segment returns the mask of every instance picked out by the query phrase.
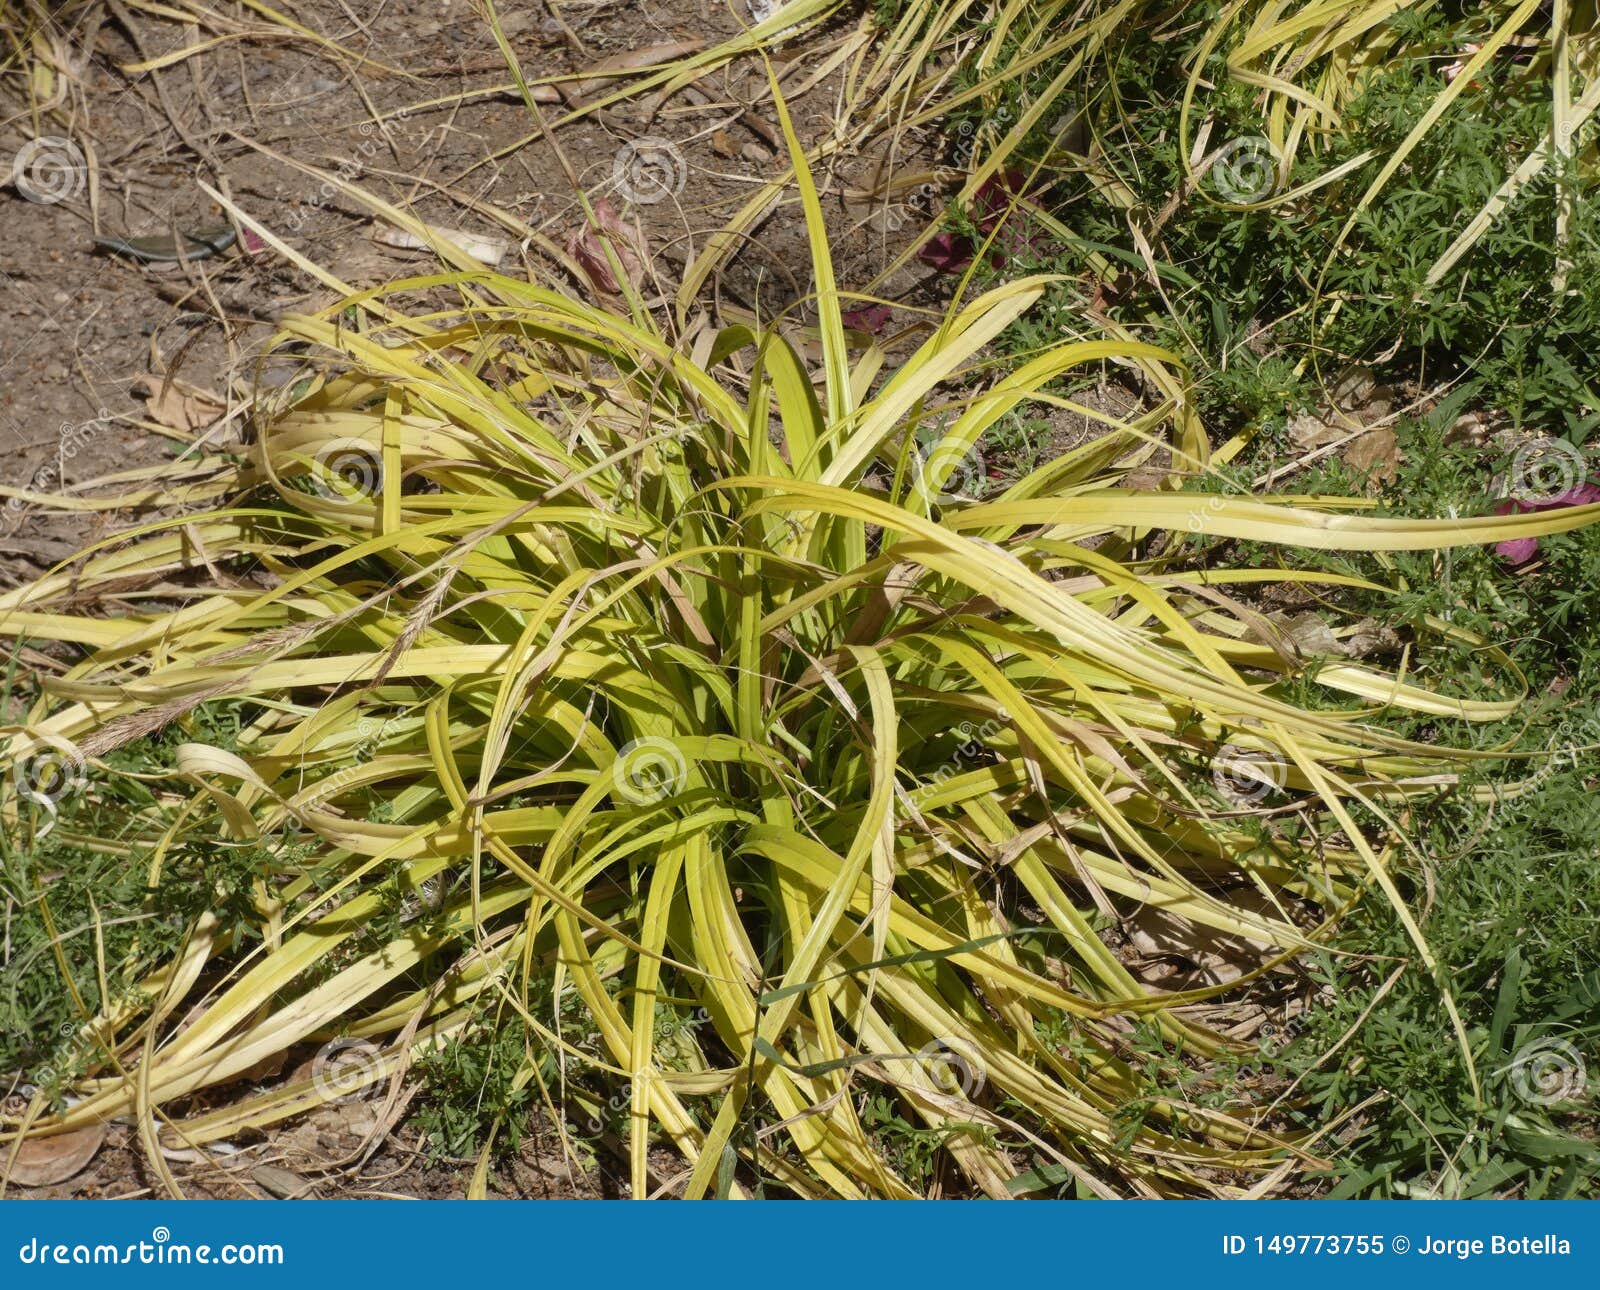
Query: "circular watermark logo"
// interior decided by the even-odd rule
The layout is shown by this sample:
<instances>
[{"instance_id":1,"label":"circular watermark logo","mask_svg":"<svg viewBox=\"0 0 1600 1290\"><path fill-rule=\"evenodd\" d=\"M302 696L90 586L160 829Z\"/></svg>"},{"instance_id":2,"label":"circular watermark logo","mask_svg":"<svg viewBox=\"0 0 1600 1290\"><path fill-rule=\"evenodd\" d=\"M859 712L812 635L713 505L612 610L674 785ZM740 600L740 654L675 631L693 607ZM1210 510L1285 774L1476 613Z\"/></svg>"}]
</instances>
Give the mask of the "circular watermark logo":
<instances>
[{"instance_id":1,"label":"circular watermark logo","mask_svg":"<svg viewBox=\"0 0 1600 1290\"><path fill-rule=\"evenodd\" d=\"M40 136L24 144L13 160L10 177L12 184L26 200L39 204L53 204L79 196L87 183L88 168L85 153L72 141L64 136Z\"/></svg>"},{"instance_id":2,"label":"circular watermark logo","mask_svg":"<svg viewBox=\"0 0 1600 1290\"><path fill-rule=\"evenodd\" d=\"M613 784L619 796L637 805L653 805L682 791L688 776L687 760L677 746L668 740L656 737L647 737L630 742L620 752L613 769Z\"/></svg>"},{"instance_id":3,"label":"circular watermark logo","mask_svg":"<svg viewBox=\"0 0 1600 1290\"><path fill-rule=\"evenodd\" d=\"M938 1037L924 1045L916 1054L916 1060L942 1093L971 1100L981 1093L987 1083L986 1070L977 1046L960 1038Z\"/></svg>"},{"instance_id":4,"label":"circular watermark logo","mask_svg":"<svg viewBox=\"0 0 1600 1290\"><path fill-rule=\"evenodd\" d=\"M924 451L917 452L914 458L915 486L918 497L926 504L950 505L959 502L980 500L983 495L987 481L986 463L976 443L968 447L942 443Z\"/></svg>"},{"instance_id":5,"label":"circular watermark logo","mask_svg":"<svg viewBox=\"0 0 1600 1290\"><path fill-rule=\"evenodd\" d=\"M337 438L323 445L312 458L311 481L313 490L322 497L337 500L348 499L351 494L371 498L381 493L383 486L383 467L381 450L363 440L354 438Z\"/></svg>"},{"instance_id":6,"label":"circular watermark logo","mask_svg":"<svg viewBox=\"0 0 1600 1290\"><path fill-rule=\"evenodd\" d=\"M1239 205L1255 204L1270 196L1278 189L1281 158L1276 148L1264 136L1250 135L1232 139L1216 153L1209 171L1214 190L1226 201Z\"/></svg>"},{"instance_id":7,"label":"circular watermark logo","mask_svg":"<svg viewBox=\"0 0 1600 1290\"><path fill-rule=\"evenodd\" d=\"M1582 1056L1574 1045L1564 1040L1544 1038L1529 1042L1518 1049L1509 1068L1512 1088L1519 1098L1532 1105L1550 1106L1579 1101L1587 1090L1587 1070Z\"/></svg>"},{"instance_id":8,"label":"circular watermark logo","mask_svg":"<svg viewBox=\"0 0 1600 1290\"><path fill-rule=\"evenodd\" d=\"M687 182L688 170L687 164L677 146L671 141L660 137L648 136L625 143L614 156L612 169L614 186L626 199L638 205L653 205L682 192Z\"/></svg>"},{"instance_id":9,"label":"circular watermark logo","mask_svg":"<svg viewBox=\"0 0 1600 1290\"><path fill-rule=\"evenodd\" d=\"M1513 455L1509 477L1509 494L1522 502L1535 505L1554 500L1577 489L1587 479L1587 464L1581 451L1568 441L1547 437L1542 437L1520 445Z\"/></svg>"},{"instance_id":10,"label":"circular watermark logo","mask_svg":"<svg viewBox=\"0 0 1600 1290\"><path fill-rule=\"evenodd\" d=\"M87 781L87 765L82 753L69 741L57 735L35 736L30 747L15 760L11 769L17 797L36 805L49 819L34 835L40 838L46 836L57 824L59 804L82 791Z\"/></svg>"},{"instance_id":11,"label":"circular watermark logo","mask_svg":"<svg viewBox=\"0 0 1600 1290\"><path fill-rule=\"evenodd\" d=\"M370 1041L345 1037L325 1043L313 1058L311 1074L313 1086L327 1104L348 1104L376 1098L383 1092L383 1058L380 1048Z\"/></svg>"},{"instance_id":12,"label":"circular watermark logo","mask_svg":"<svg viewBox=\"0 0 1600 1290\"><path fill-rule=\"evenodd\" d=\"M1212 773L1214 785L1221 796L1240 807L1251 806L1284 789L1287 781L1287 773L1284 764L1259 751L1246 748L1230 742L1219 749L1212 759Z\"/></svg>"}]
</instances>

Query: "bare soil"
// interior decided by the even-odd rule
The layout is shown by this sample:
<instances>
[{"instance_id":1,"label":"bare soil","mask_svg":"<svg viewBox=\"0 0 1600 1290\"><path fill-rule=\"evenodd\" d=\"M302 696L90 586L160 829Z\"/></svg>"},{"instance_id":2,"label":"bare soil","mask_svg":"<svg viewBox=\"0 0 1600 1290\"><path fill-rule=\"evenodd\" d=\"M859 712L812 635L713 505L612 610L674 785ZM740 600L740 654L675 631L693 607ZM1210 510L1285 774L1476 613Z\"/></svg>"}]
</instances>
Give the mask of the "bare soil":
<instances>
[{"instance_id":1,"label":"bare soil","mask_svg":"<svg viewBox=\"0 0 1600 1290\"><path fill-rule=\"evenodd\" d=\"M348 51L342 57L305 38L233 40L149 73L125 70L192 43L192 30L110 7L103 26L60 33L81 66L53 115L27 103L15 72L0 84L0 172L17 156L45 169L29 199L16 184L0 187L6 231L0 251L0 484L34 493L127 491L90 482L174 459L191 437L162 424L135 388L142 378L183 381L236 408L265 378L255 362L283 314L326 308L338 295L270 250L240 250L182 264L142 263L96 246L96 240L226 231L231 217L200 185L225 193L302 255L357 289L438 267L430 253L380 246L371 214L337 185L349 181L435 225L505 239L495 208L560 246L582 222L569 171L592 200L604 197L643 233L656 285L670 293L686 264L754 191L785 168L760 60L740 60L649 108L629 100L543 135L513 91L505 65L488 27L467 0L310 0L295 7L299 20ZM705 0L575 0L552 8L503 6L503 26L528 78L589 70L634 51L724 40L740 29L728 7ZM810 289L809 257L797 205L781 204L761 223L707 295L712 307L774 314ZM63 513L12 498L0 508L0 588L29 580L117 522L118 516ZM836 162L822 179L841 287L863 287L888 259L888 239L847 195L866 162ZM802 138L815 141L832 122L835 81L804 89L817 55L844 34L826 29L780 47L774 67L799 95L789 102ZM673 148L662 200L630 202L618 183L618 153L664 140ZM929 273L921 268L898 273L885 290L926 301ZM522 240L499 267L515 275L541 259L537 241ZM568 275L574 293L594 290ZM559 271L545 256L539 274Z\"/></svg>"}]
</instances>

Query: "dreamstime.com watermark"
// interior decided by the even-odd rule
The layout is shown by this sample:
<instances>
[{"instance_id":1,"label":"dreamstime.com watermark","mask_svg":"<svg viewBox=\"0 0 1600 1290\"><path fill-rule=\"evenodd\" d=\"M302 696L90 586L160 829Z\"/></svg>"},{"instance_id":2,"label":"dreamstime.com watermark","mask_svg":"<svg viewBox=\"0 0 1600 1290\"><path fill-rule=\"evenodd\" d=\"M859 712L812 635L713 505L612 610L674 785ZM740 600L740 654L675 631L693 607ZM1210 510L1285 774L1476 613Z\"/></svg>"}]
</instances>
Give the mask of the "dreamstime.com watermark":
<instances>
[{"instance_id":1,"label":"dreamstime.com watermark","mask_svg":"<svg viewBox=\"0 0 1600 1290\"><path fill-rule=\"evenodd\" d=\"M107 1055L103 1045L95 1039L95 1024L73 1020L60 1023L56 1032L62 1043L51 1058L32 1072L30 1082L18 1085L16 1091L25 1097L32 1097L41 1092L50 1093L65 1084L76 1072L86 1069L92 1061Z\"/></svg>"},{"instance_id":2,"label":"dreamstime.com watermark","mask_svg":"<svg viewBox=\"0 0 1600 1290\"><path fill-rule=\"evenodd\" d=\"M1600 746L1600 712L1591 712L1562 725L1539 760L1534 774L1517 786L1520 797L1524 796L1566 767L1576 768L1586 760L1600 755L1595 746ZM1497 831L1499 826L1493 825L1491 832Z\"/></svg>"},{"instance_id":3,"label":"dreamstime.com watermark","mask_svg":"<svg viewBox=\"0 0 1600 1290\"><path fill-rule=\"evenodd\" d=\"M893 1078L896 1063L910 1064L931 1083L935 1091L947 1097L975 1101L988 1085L988 1070L978 1046L961 1037L936 1036L916 1051L881 1058ZM569 1122L566 1126L568 1136L575 1140L598 1138L605 1130L631 1111L635 1085L630 1081L624 1083L593 1111L584 1123ZM673 1029L656 1032L656 1053L669 1058L690 1048L694 1033L712 1021L709 1011L702 1007Z\"/></svg>"},{"instance_id":4,"label":"dreamstime.com watermark","mask_svg":"<svg viewBox=\"0 0 1600 1290\"><path fill-rule=\"evenodd\" d=\"M966 721L955 728L962 740L952 755L933 770L910 796L911 803L919 807L949 781L989 760L991 744L1009 727L1009 713L1001 707L993 717L988 718L980 726Z\"/></svg>"},{"instance_id":5,"label":"dreamstime.com watermark","mask_svg":"<svg viewBox=\"0 0 1600 1290\"><path fill-rule=\"evenodd\" d=\"M83 150L68 137L51 135L37 137L24 144L14 155L8 177L9 182L25 200L38 204L54 204L76 198L85 190L88 177L88 163Z\"/></svg>"},{"instance_id":6,"label":"dreamstime.com watermark","mask_svg":"<svg viewBox=\"0 0 1600 1290\"><path fill-rule=\"evenodd\" d=\"M979 142L978 130L972 121L963 121L957 125L947 158L936 166L931 177L919 185L896 204L888 206L874 218L875 225L888 234L897 233L913 222L926 221L938 208L938 203L949 187L967 176ZM1003 133L1015 120L1010 110L1002 106L984 120L985 128L995 134Z\"/></svg>"},{"instance_id":7,"label":"dreamstime.com watermark","mask_svg":"<svg viewBox=\"0 0 1600 1290\"><path fill-rule=\"evenodd\" d=\"M322 445L312 459L310 478L313 491L322 498L335 501L362 501L378 497L383 492L384 476L381 449L359 438L337 437Z\"/></svg>"},{"instance_id":8,"label":"dreamstime.com watermark","mask_svg":"<svg viewBox=\"0 0 1600 1290\"><path fill-rule=\"evenodd\" d=\"M376 1100L387 1093L387 1082L382 1051L377 1044L365 1039L342 1037L325 1043L313 1058L311 1073L313 1086L326 1104L343 1105Z\"/></svg>"},{"instance_id":9,"label":"dreamstime.com watermark","mask_svg":"<svg viewBox=\"0 0 1600 1290\"><path fill-rule=\"evenodd\" d=\"M1576 1046L1567 1040L1546 1036L1527 1042L1517 1049L1507 1070L1513 1092L1529 1105L1549 1107L1581 1103L1587 1100L1589 1089L1588 1071L1583 1056Z\"/></svg>"},{"instance_id":10,"label":"dreamstime.com watermark","mask_svg":"<svg viewBox=\"0 0 1600 1290\"><path fill-rule=\"evenodd\" d=\"M1235 205L1247 206L1261 202L1276 194L1282 185L1282 156L1270 140L1260 135L1248 135L1232 139L1216 151L1208 168L1211 184L1218 196Z\"/></svg>"},{"instance_id":11,"label":"dreamstime.com watermark","mask_svg":"<svg viewBox=\"0 0 1600 1290\"><path fill-rule=\"evenodd\" d=\"M60 428L56 458L33 473L25 487L25 491L40 494L47 493L56 488L63 482L66 466L113 422L113 412L103 408L98 410L96 417L80 423L63 423ZM6 501L7 523L12 529L21 521L20 513L26 504L23 498L14 496Z\"/></svg>"},{"instance_id":12,"label":"dreamstime.com watermark","mask_svg":"<svg viewBox=\"0 0 1600 1290\"><path fill-rule=\"evenodd\" d=\"M1543 436L1520 445L1514 453L1507 481L1507 494L1530 507L1551 503L1573 493L1588 480L1591 472L1588 461L1582 451L1570 442Z\"/></svg>"},{"instance_id":13,"label":"dreamstime.com watermark","mask_svg":"<svg viewBox=\"0 0 1600 1290\"><path fill-rule=\"evenodd\" d=\"M1254 806L1273 794L1283 792L1287 783L1287 765L1263 752L1230 742L1222 746L1212 758L1212 772L1214 785L1220 795L1238 807Z\"/></svg>"},{"instance_id":14,"label":"dreamstime.com watermark","mask_svg":"<svg viewBox=\"0 0 1600 1290\"><path fill-rule=\"evenodd\" d=\"M613 786L620 797L635 805L646 806L662 801L683 791L688 779L689 771L687 760L679 748L669 740L651 736L632 741L621 749L613 767Z\"/></svg>"},{"instance_id":15,"label":"dreamstime.com watermark","mask_svg":"<svg viewBox=\"0 0 1600 1290\"><path fill-rule=\"evenodd\" d=\"M948 506L960 502L981 499L987 480L987 467L979 446L942 443L918 450L913 454L914 491L924 505Z\"/></svg>"},{"instance_id":16,"label":"dreamstime.com watermark","mask_svg":"<svg viewBox=\"0 0 1600 1290\"><path fill-rule=\"evenodd\" d=\"M344 192L346 186L361 178L370 162L388 146L397 129L403 130L410 145L425 148L434 138L432 129L418 133L408 126L409 110L401 110L385 118L381 126L371 121L363 122L356 129L362 138L350 154L342 159L329 178L323 180L308 198L303 201L288 215L283 227L288 233L298 233L315 213L330 204Z\"/></svg>"},{"instance_id":17,"label":"dreamstime.com watermark","mask_svg":"<svg viewBox=\"0 0 1600 1290\"><path fill-rule=\"evenodd\" d=\"M84 790L88 777L88 763L76 745L57 735L45 734L31 737L29 744L11 763L10 788L18 799L32 803L45 818L34 829L35 839L41 839L49 834L57 824L60 803Z\"/></svg>"},{"instance_id":18,"label":"dreamstime.com watermark","mask_svg":"<svg viewBox=\"0 0 1600 1290\"><path fill-rule=\"evenodd\" d=\"M937 1089L946 1096L972 1101L982 1093L988 1082L988 1073L979 1047L963 1038L941 1036L931 1040L911 1056L911 1061L930 1078Z\"/></svg>"},{"instance_id":19,"label":"dreamstime.com watermark","mask_svg":"<svg viewBox=\"0 0 1600 1290\"><path fill-rule=\"evenodd\" d=\"M630 1081L625 1083L595 1109L584 1125L569 1122L565 1128L572 1139L595 1138L632 1107L634 1084ZM708 1010L701 1006L686 1021L665 1033L657 1032L656 1052L669 1058L676 1052L687 1051L695 1031L711 1022L712 1018Z\"/></svg>"},{"instance_id":20,"label":"dreamstime.com watermark","mask_svg":"<svg viewBox=\"0 0 1600 1290\"><path fill-rule=\"evenodd\" d=\"M127 1244L42 1242L36 1235L18 1249L18 1261L25 1266L123 1266L146 1265L169 1266L202 1265L237 1266L284 1266L285 1248L277 1243L226 1243L219 1246L173 1242L168 1227L158 1225L152 1231L149 1239Z\"/></svg>"},{"instance_id":21,"label":"dreamstime.com watermark","mask_svg":"<svg viewBox=\"0 0 1600 1290\"><path fill-rule=\"evenodd\" d=\"M655 136L648 136L626 142L613 157L612 178L617 192L635 205L653 205L680 194L686 185L688 174L687 163L677 146L670 140Z\"/></svg>"}]
</instances>

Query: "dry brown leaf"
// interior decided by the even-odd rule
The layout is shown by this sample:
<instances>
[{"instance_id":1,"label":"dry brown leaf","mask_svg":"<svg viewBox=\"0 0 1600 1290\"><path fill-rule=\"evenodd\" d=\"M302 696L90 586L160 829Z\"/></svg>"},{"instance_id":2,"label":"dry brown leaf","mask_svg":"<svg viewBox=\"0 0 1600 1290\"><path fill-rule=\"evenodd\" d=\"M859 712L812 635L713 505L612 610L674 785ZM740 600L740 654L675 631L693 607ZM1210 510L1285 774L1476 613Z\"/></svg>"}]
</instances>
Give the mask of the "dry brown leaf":
<instances>
[{"instance_id":1,"label":"dry brown leaf","mask_svg":"<svg viewBox=\"0 0 1600 1290\"><path fill-rule=\"evenodd\" d=\"M1123 480L1124 487L1138 491L1159 491L1171 473L1167 469L1156 467L1143 467L1132 471Z\"/></svg>"},{"instance_id":2,"label":"dry brown leaf","mask_svg":"<svg viewBox=\"0 0 1600 1290\"><path fill-rule=\"evenodd\" d=\"M280 1075L286 1063L286 1053L281 1051L270 1054L242 1072L239 1077L242 1081L253 1082L262 1082Z\"/></svg>"},{"instance_id":3,"label":"dry brown leaf","mask_svg":"<svg viewBox=\"0 0 1600 1290\"><path fill-rule=\"evenodd\" d=\"M1399 654L1404 645L1395 629L1371 617L1366 617L1359 621L1344 641L1345 650L1350 656L1359 658L1386 657Z\"/></svg>"},{"instance_id":4,"label":"dry brown leaf","mask_svg":"<svg viewBox=\"0 0 1600 1290\"><path fill-rule=\"evenodd\" d=\"M1297 614L1273 612L1266 615L1268 622L1281 633L1283 639L1300 657L1339 656L1347 654L1347 647L1336 638L1330 626L1314 610Z\"/></svg>"},{"instance_id":5,"label":"dry brown leaf","mask_svg":"<svg viewBox=\"0 0 1600 1290\"><path fill-rule=\"evenodd\" d=\"M1449 444L1464 443L1475 447L1482 446L1490 436L1493 428L1489 417L1475 411L1466 413L1457 419L1445 433L1445 442Z\"/></svg>"},{"instance_id":6,"label":"dry brown leaf","mask_svg":"<svg viewBox=\"0 0 1600 1290\"><path fill-rule=\"evenodd\" d=\"M1369 369L1357 367L1346 370L1336 382L1329 394L1331 405L1344 416L1363 424L1370 424L1389 416L1404 400L1401 391L1390 385L1380 383Z\"/></svg>"},{"instance_id":7,"label":"dry brown leaf","mask_svg":"<svg viewBox=\"0 0 1600 1290\"><path fill-rule=\"evenodd\" d=\"M1310 413L1299 413L1288 424L1288 436L1294 445L1303 450L1312 450L1334 442L1348 435L1350 431Z\"/></svg>"},{"instance_id":8,"label":"dry brown leaf","mask_svg":"<svg viewBox=\"0 0 1600 1290\"><path fill-rule=\"evenodd\" d=\"M369 1100L357 1100L325 1104L317 1107L291 1127L279 1133L274 1145L288 1160L325 1160L347 1153L370 1134L379 1122L378 1106Z\"/></svg>"},{"instance_id":9,"label":"dry brown leaf","mask_svg":"<svg viewBox=\"0 0 1600 1290\"><path fill-rule=\"evenodd\" d=\"M87 1166L102 1146L107 1136L107 1125L102 1123L72 1132L28 1139L21 1144L13 1160L10 1143L0 1147L0 1172L10 1186L27 1187L51 1186L71 1178Z\"/></svg>"},{"instance_id":10,"label":"dry brown leaf","mask_svg":"<svg viewBox=\"0 0 1600 1290\"><path fill-rule=\"evenodd\" d=\"M1259 963L1270 946L1247 937L1198 924L1182 915L1153 904L1143 905L1125 924L1131 949L1148 960L1158 960L1143 967L1153 977L1184 988L1223 984L1237 979ZM1282 912L1254 891L1230 891L1227 899L1267 918L1282 919Z\"/></svg>"},{"instance_id":11,"label":"dry brown leaf","mask_svg":"<svg viewBox=\"0 0 1600 1290\"><path fill-rule=\"evenodd\" d=\"M251 1179L275 1197L282 1199L296 1199L306 1195L315 1187L313 1183L286 1169L271 1165L264 1164L256 1167L251 1171Z\"/></svg>"},{"instance_id":12,"label":"dry brown leaf","mask_svg":"<svg viewBox=\"0 0 1600 1290\"><path fill-rule=\"evenodd\" d=\"M150 419L161 425L188 432L206 429L227 411L227 405L224 399L181 380L150 374L142 374L134 379L131 388L134 393L147 399L147 409Z\"/></svg>"},{"instance_id":13,"label":"dry brown leaf","mask_svg":"<svg viewBox=\"0 0 1600 1290\"><path fill-rule=\"evenodd\" d=\"M1387 482L1396 478L1402 457L1395 432L1387 427L1380 427L1368 431L1352 442L1343 452L1343 460L1352 470L1362 473L1372 482Z\"/></svg>"}]
</instances>

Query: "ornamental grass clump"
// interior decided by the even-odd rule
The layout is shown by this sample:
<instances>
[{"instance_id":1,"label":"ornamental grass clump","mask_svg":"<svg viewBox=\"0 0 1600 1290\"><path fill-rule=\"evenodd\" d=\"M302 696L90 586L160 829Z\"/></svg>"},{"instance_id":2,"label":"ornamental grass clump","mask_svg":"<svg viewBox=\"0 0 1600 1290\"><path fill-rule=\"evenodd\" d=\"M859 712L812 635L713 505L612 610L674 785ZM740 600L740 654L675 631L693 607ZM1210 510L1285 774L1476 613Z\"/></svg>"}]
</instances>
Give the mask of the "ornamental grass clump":
<instances>
[{"instance_id":1,"label":"ornamental grass clump","mask_svg":"<svg viewBox=\"0 0 1600 1290\"><path fill-rule=\"evenodd\" d=\"M1473 756L1384 732L1392 708L1461 720L1505 716L1520 696L1458 697L1429 682L1437 654L1422 644L1393 675L1351 658L1320 660L1315 707L1289 697L1309 664L1264 631L1247 600L1273 581L1350 585L1350 576L1192 567L1189 534L1340 550L1410 549L1542 535L1593 521L1600 507L1444 521L1402 521L1171 486L1205 473L1205 444L1172 355L1128 338L1065 340L1006 372L988 370L984 347L1044 292L1044 279L1015 281L952 310L909 357L894 361L844 331L816 195L795 149L814 256L816 373L787 326L704 328L675 343L650 321L482 271L401 281L284 325L282 352L304 355L307 376L260 414L249 459L229 468L227 501L106 542L30 587L0 595L0 633L84 647L0 747L13 786L44 747L80 766L92 795L112 750L224 702L247 716L233 747L191 741L116 843L147 872L153 904L175 856L201 845L265 856L153 971L104 964L106 1004L83 1022L102 1053L62 1108L36 1102L8 1137L131 1117L151 1155L236 1139L352 1090L320 1078L312 1052L356 1045L369 1056L353 1078L396 1103L413 1059L497 1017L519 1026L526 1056L517 1077L559 1114L580 1095L622 1107L633 1195L657 1189L653 1148L682 1155L672 1194L913 1195L917 1190L863 1107L886 1096L907 1124L934 1134L971 1190L1002 1197L1027 1165L1088 1195L1235 1194L1308 1157L1241 1096L1189 1098L1180 1083L1153 1087L1130 1035L1191 1061L1231 1051L1206 1011L1235 985L1168 993L1134 974L1101 933L1149 905L1198 939L1222 934L1256 948L1253 978L1306 946L1370 886L1398 900L1389 870L1405 853L1397 808ZM1057 378L1109 361L1140 368L1160 402L985 500L957 484L984 430L1024 403L1062 404ZM1123 488L1128 471L1170 459L1168 487ZM19 837L40 818L14 790L0 808ZM309 1072L261 1083L288 1056ZM114 593L119 617L84 611Z\"/></svg>"}]
</instances>

